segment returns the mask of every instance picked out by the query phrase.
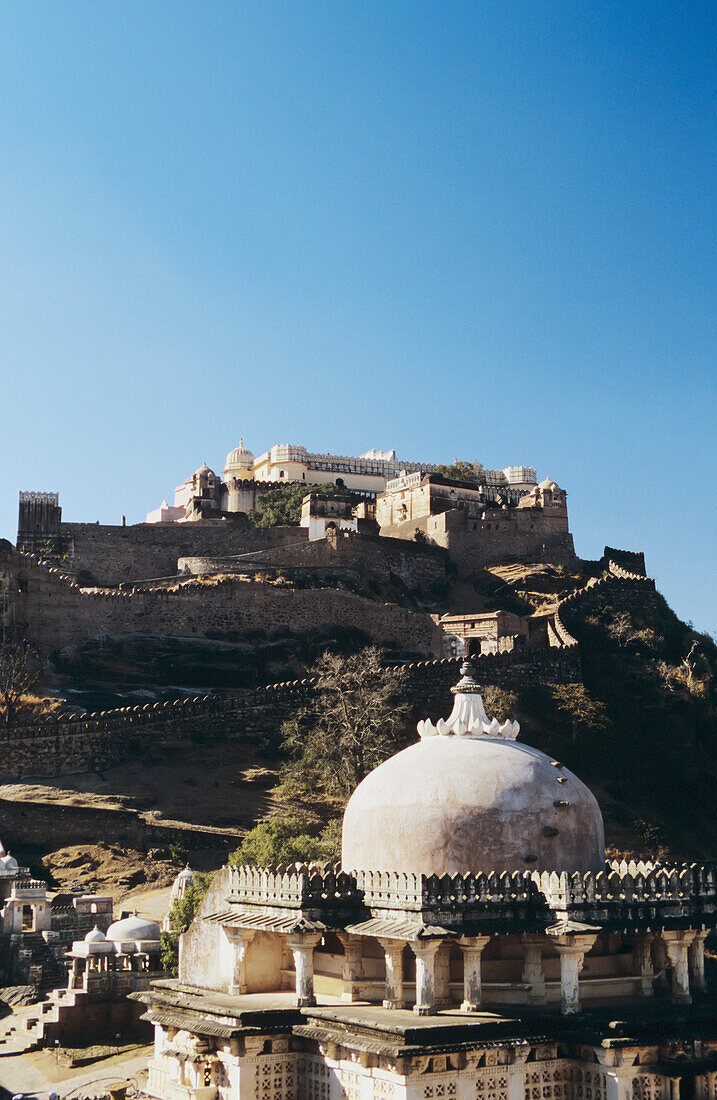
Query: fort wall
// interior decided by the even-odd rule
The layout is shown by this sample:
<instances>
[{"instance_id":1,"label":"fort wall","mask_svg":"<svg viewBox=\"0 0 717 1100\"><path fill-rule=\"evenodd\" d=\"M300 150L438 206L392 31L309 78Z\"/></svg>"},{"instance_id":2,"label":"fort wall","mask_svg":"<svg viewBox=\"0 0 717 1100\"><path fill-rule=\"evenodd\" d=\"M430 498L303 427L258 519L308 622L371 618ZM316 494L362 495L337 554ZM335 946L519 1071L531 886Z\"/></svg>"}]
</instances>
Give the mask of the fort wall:
<instances>
[{"instance_id":1,"label":"fort wall","mask_svg":"<svg viewBox=\"0 0 717 1100\"><path fill-rule=\"evenodd\" d=\"M257 528L243 518L234 521L204 520L194 523L142 524L125 527L85 523L62 523L61 528L62 551L56 563L76 575L82 582L113 586L124 582L148 580L176 575L178 557L212 555L236 555L280 547L290 543L308 543L306 530L298 527Z\"/></svg>"},{"instance_id":2,"label":"fort wall","mask_svg":"<svg viewBox=\"0 0 717 1100\"><path fill-rule=\"evenodd\" d=\"M229 696L208 696L107 711L96 714L54 718L0 732L4 775L9 779L67 774L111 767L149 747L168 752L183 743L195 745L205 740L256 741L262 734L275 733L283 721L304 706L310 709L318 704L313 680L305 680L239 691ZM510 652L475 658L481 682L511 689L532 685L571 682L581 677L578 650L552 650L523 653ZM414 709L415 717L444 718L451 687L456 681L461 660L445 659L399 665L405 678L405 692Z\"/></svg>"},{"instance_id":3,"label":"fort wall","mask_svg":"<svg viewBox=\"0 0 717 1100\"><path fill-rule=\"evenodd\" d=\"M362 632L369 640L412 654L434 655L439 652L439 631L431 616L335 589L301 590L231 577L211 582L179 581L171 588L85 589L70 581L59 569L26 555L17 555L18 589L14 597L14 614L17 630L46 654L97 635L137 632L238 641L258 630L267 636L296 634L329 625Z\"/></svg>"},{"instance_id":4,"label":"fort wall","mask_svg":"<svg viewBox=\"0 0 717 1100\"><path fill-rule=\"evenodd\" d=\"M572 536L569 531L566 517L541 508L490 509L473 519L462 509L454 508L437 514L421 516L390 528L381 529L397 537L407 539L417 530L438 546L445 548L452 563L462 572L470 575L489 565L514 560L525 562L544 561L556 564L573 564L576 559Z\"/></svg>"},{"instance_id":5,"label":"fort wall","mask_svg":"<svg viewBox=\"0 0 717 1100\"><path fill-rule=\"evenodd\" d=\"M289 543L251 556L238 558L227 555L215 556L205 555L179 558L179 567L195 574L250 572L275 569L284 569L287 576L305 577L347 573L357 579L366 578L387 582L397 579L410 590L426 590L446 581L447 554L442 548L402 540L346 531L313 542Z\"/></svg>"}]
</instances>

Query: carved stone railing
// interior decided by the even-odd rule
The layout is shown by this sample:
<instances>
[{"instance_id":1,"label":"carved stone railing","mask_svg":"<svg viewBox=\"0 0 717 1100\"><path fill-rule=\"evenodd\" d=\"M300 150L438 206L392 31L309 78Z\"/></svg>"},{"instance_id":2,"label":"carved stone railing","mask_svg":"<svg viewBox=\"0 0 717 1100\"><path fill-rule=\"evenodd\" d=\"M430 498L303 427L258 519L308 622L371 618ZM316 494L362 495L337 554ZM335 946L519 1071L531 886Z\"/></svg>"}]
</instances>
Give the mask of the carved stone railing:
<instances>
[{"instance_id":1,"label":"carved stone railing","mask_svg":"<svg viewBox=\"0 0 717 1100\"><path fill-rule=\"evenodd\" d=\"M332 870L321 871L313 870L308 865L302 865L297 869L267 869L242 866L231 868L228 900L239 902L305 909L325 909L337 905L358 902L360 898L355 877L345 872Z\"/></svg>"},{"instance_id":2,"label":"carved stone railing","mask_svg":"<svg viewBox=\"0 0 717 1100\"><path fill-rule=\"evenodd\" d=\"M231 868L227 902L320 911L328 915L351 910L378 913L388 911L421 914L424 921L451 926L470 920L502 922L507 926L549 924L567 916L579 920L639 922L647 911L654 920L662 911L670 916L712 915L717 922L717 863L667 864L622 861L606 863L604 872L528 872L431 876L394 872L344 872L331 868L323 870L304 865L292 868L265 869L245 867Z\"/></svg>"}]
</instances>

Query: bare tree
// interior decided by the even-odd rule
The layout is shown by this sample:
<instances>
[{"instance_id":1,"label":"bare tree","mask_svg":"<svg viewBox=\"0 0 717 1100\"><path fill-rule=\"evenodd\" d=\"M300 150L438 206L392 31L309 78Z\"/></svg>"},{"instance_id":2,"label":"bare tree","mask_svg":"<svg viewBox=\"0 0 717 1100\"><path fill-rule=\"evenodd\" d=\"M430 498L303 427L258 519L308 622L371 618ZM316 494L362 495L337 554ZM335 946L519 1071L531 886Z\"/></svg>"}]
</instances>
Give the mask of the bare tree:
<instances>
[{"instance_id":1,"label":"bare tree","mask_svg":"<svg viewBox=\"0 0 717 1100\"><path fill-rule=\"evenodd\" d=\"M402 698L402 674L381 664L381 651L375 646L346 657L326 653L318 660L312 672L316 678L319 695L316 711L304 711L284 724L282 728L283 744L291 759L284 772L287 783L305 791L322 789L329 795L347 797L370 771L398 749L407 732L410 711Z\"/></svg>"},{"instance_id":2,"label":"bare tree","mask_svg":"<svg viewBox=\"0 0 717 1100\"><path fill-rule=\"evenodd\" d=\"M0 643L0 703L3 709L2 719L7 727L14 725L21 707L23 697L35 686L42 670L42 663L36 649L29 642L22 640L17 641L2 639Z\"/></svg>"}]
</instances>

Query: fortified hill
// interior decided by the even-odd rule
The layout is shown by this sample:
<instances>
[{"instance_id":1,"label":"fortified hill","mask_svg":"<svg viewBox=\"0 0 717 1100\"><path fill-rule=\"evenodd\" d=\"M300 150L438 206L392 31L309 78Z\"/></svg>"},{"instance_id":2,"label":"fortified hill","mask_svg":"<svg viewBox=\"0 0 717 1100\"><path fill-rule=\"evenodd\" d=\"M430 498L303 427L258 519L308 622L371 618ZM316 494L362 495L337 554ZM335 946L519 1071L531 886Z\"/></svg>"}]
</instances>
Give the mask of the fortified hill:
<instances>
[{"instance_id":1,"label":"fortified hill","mask_svg":"<svg viewBox=\"0 0 717 1100\"><path fill-rule=\"evenodd\" d=\"M535 470L526 466L476 472L475 481L445 477L430 464L399 462L394 452L369 452L357 458L310 454L302 447L279 445L255 459L242 443L228 455L222 478L204 464L176 490L172 507L165 503L134 526L64 522L57 493L22 492L20 496L17 552L6 552L4 569L13 598L5 603L4 618L46 654L104 635L198 636L234 644L251 643L252 637L276 638L287 632L314 632L336 627L389 647L397 657L443 656L445 632L427 610L441 609L440 594L458 577L469 578L490 564L509 561L573 564L576 560L568 525L566 493L547 478L538 485ZM287 486L308 486L299 525L256 526L255 509ZM277 577L294 583L290 593L273 583ZM308 489L312 485L332 488L332 494Z\"/></svg>"},{"instance_id":2,"label":"fortified hill","mask_svg":"<svg viewBox=\"0 0 717 1100\"><path fill-rule=\"evenodd\" d=\"M142 853L176 844L218 862L259 818L275 811L282 759L276 738L284 721L320 715L327 689L312 678L316 658L325 651L354 654L371 642L380 646L382 663L397 669L403 703L439 728L446 697L464 657L471 657L492 712L503 721L518 714L526 741L587 781L605 817L608 843L622 855L646 851L639 838L667 835L668 851L680 859L709 854L717 832L713 711L714 649L671 613L646 574L644 555L606 547L599 560L579 560L573 550L564 489L526 466L491 472L459 464L443 470L374 453L351 459L312 455L297 448L273 448L258 460L242 445L229 455L221 477L204 464L178 488L179 497L138 525L65 522L55 493L21 493L17 546L0 544L0 611L5 632L32 642L47 660L46 689L56 697L53 715L1 729L6 794L0 802L4 837L28 864L42 856L45 870L63 868L57 845L113 845L153 873ZM385 811L399 785L389 774L387 788L359 815L368 823ZM448 760L453 748L430 740L413 754ZM533 757L497 746L513 764L535 771ZM111 888L105 872L77 883L84 891ZM380 861L372 839L368 859L374 869L394 871L394 860ZM548 832L526 853L540 857L554 834ZM563 810L561 797L542 807L548 817ZM407 801L405 836L417 831ZM470 775L457 764L454 775L470 786ZM57 818L59 790L71 791ZM539 828L568 830L547 817ZM414 809L428 805L428 786Z\"/></svg>"}]
</instances>

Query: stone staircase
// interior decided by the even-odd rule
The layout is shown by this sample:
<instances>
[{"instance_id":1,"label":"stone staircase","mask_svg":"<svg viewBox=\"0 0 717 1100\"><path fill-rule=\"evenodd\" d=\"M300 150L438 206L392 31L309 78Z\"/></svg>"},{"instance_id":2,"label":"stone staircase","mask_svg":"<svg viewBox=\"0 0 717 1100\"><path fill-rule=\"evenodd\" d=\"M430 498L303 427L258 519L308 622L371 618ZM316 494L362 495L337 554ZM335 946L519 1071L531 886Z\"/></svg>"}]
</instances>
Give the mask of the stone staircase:
<instances>
[{"instance_id":1,"label":"stone staircase","mask_svg":"<svg viewBox=\"0 0 717 1100\"><path fill-rule=\"evenodd\" d=\"M22 951L23 963L26 968L30 982L42 993L64 986L67 980L67 973L65 967L58 960L43 936L38 932L23 933Z\"/></svg>"},{"instance_id":2,"label":"stone staircase","mask_svg":"<svg viewBox=\"0 0 717 1100\"><path fill-rule=\"evenodd\" d=\"M0 1058L22 1054L35 1049L39 1046L42 1032L42 1024L45 1019L51 1018L55 1011L56 1007L52 1001L42 1001L19 1009L0 1021Z\"/></svg>"}]
</instances>

